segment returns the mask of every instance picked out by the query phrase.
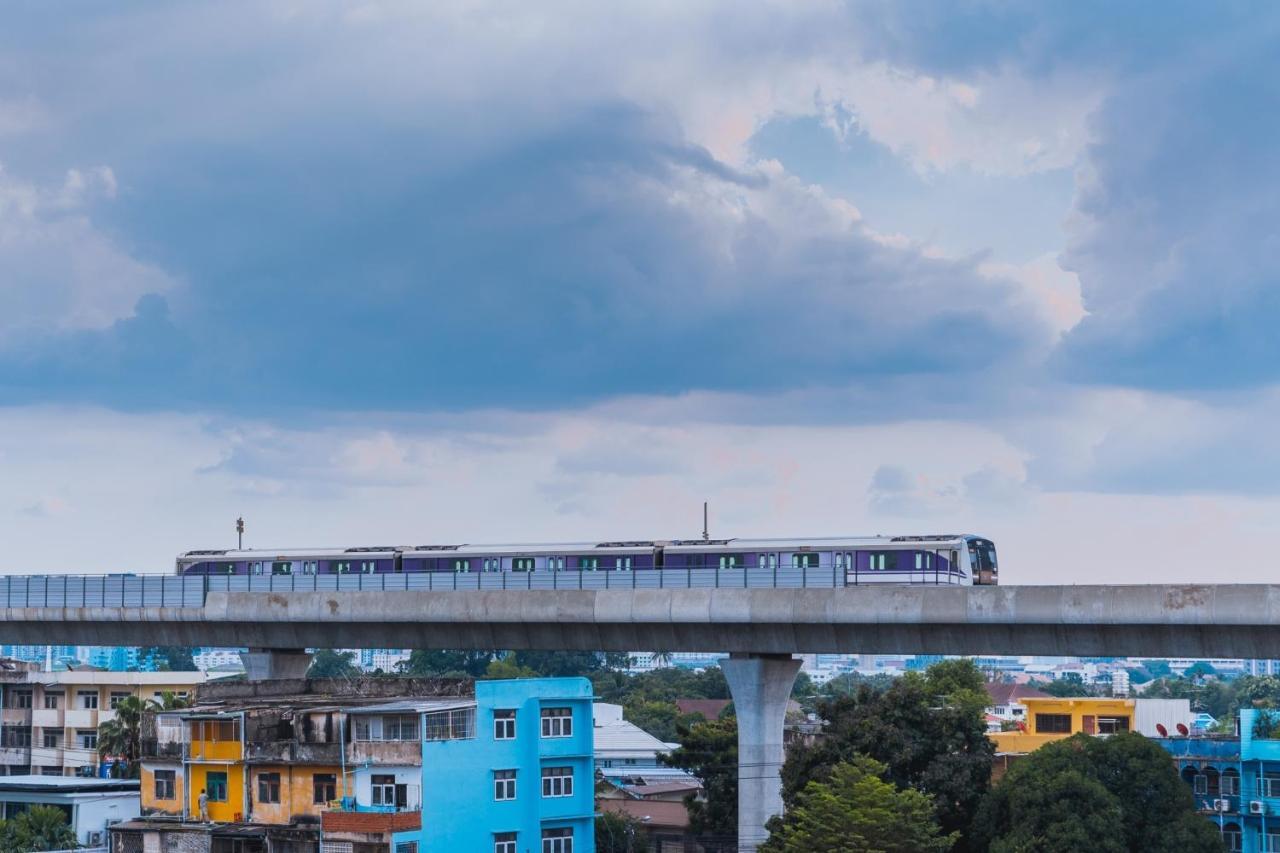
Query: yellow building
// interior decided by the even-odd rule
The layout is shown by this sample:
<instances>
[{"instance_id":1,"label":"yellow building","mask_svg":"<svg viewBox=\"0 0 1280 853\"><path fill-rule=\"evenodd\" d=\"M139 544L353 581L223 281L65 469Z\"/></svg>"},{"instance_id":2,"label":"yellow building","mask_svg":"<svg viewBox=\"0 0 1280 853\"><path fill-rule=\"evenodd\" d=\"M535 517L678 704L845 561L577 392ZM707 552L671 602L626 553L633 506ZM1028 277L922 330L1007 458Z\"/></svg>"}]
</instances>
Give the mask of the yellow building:
<instances>
[{"instance_id":1,"label":"yellow building","mask_svg":"<svg viewBox=\"0 0 1280 853\"><path fill-rule=\"evenodd\" d=\"M1090 735L1108 735L1136 730L1135 717L1136 699L1093 698L1028 698L1020 701L1027 708L1025 729L988 734L989 738L995 743L997 753L1028 753L1047 743L1082 733Z\"/></svg>"}]
</instances>

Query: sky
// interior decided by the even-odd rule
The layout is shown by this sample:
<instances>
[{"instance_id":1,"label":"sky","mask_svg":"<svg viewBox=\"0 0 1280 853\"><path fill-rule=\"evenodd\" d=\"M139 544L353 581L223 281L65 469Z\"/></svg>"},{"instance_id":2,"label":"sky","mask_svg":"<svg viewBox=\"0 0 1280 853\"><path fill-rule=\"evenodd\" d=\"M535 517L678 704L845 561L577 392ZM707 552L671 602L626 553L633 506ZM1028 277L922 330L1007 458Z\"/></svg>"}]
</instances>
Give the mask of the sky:
<instances>
[{"instance_id":1,"label":"sky","mask_svg":"<svg viewBox=\"0 0 1280 853\"><path fill-rule=\"evenodd\" d=\"M705 499L716 537L976 532L998 543L1003 584L1272 581L1272 527L1280 508L1280 310L1280 52L1280 7L1265 3L777 2L136 2L90 2L75 14L34 1L15 4L0 31L0 531L8 572L166 571L181 550L233 546L238 515L253 547L696 537Z\"/></svg>"}]
</instances>

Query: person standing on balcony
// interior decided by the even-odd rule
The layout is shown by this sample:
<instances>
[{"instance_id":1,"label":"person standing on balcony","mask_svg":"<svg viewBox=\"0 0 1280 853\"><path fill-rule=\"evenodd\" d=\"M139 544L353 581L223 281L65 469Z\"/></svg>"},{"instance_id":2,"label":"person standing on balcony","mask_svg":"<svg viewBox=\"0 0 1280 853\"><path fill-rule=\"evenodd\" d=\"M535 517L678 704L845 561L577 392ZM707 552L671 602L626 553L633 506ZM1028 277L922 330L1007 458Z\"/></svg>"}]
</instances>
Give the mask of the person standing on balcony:
<instances>
[{"instance_id":1,"label":"person standing on balcony","mask_svg":"<svg viewBox=\"0 0 1280 853\"><path fill-rule=\"evenodd\" d=\"M201 789L198 799L198 804L200 819L203 822L209 822L208 809L208 796L205 789Z\"/></svg>"}]
</instances>

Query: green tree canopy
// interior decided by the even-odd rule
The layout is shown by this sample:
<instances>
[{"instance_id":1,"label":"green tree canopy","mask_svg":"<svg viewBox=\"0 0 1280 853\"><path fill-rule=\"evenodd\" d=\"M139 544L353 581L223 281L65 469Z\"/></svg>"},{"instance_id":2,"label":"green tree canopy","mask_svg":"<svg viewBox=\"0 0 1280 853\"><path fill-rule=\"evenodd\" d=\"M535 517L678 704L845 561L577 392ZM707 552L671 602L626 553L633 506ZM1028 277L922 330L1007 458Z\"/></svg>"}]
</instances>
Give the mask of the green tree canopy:
<instances>
[{"instance_id":1,"label":"green tree canopy","mask_svg":"<svg viewBox=\"0 0 1280 853\"><path fill-rule=\"evenodd\" d=\"M122 756L125 761L124 766L115 770L116 774L133 778L139 776L140 734L141 718L145 707L142 700L136 696L130 696L120 699L114 710L115 718L99 724L97 748L100 756Z\"/></svg>"},{"instance_id":2,"label":"green tree canopy","mask_svg":"<svg viewBox=\"0 0 1280 853\"><path fill-rule=\"evenodd\" d=\"M411 651L409 659L398 664L402 674L420 677L478 677L483 676L496 653L491 650L436 650L416 649Z\"/></svg>"},{"instance_id":3,"label":"green tree canopy","mask_svg":"<svg viewBox=\"0 0 1280 853\"><path fill-rule=\"evenodd\" d=\"M1097 688L1086 683L1079 673L1067 673L1058 679L1049 681L1033 681L1028 685L1051 696L1062 698L1069 697L1089 697L1101 695L1101 691Z\"/></svg>"},{"instance_id":4,"label":"green tree canopy","mask_svg":"<svg viewBox=\"0 0 1280 853\"><path fill-rule=\"evenodd\" d=\"M72 849L79 846L74 832L68 822L66 813L58 807L36 805L9 820L0 820L0 849L6 853L34 853L44 851Z\"/></svg>"},{"instance_id":5,"label":"green tree canopy","mask_svg":"<svg viewBox=\"0 0 1280 853\"><path fill-rule=\"evenodd\" d=\"M1184 853L1217 853L1223 849L1214 827L1196 813L1189 788L1181 780L1167 752L1143 736L1133 733L1104 738L1081 735L1043 746L1014 765L985 798L974 820L971 836L975 849L989 849L994 853L1033 851L1048 853L1088 850L1098 853L1161 853L1175 849Z\"/></svg>"},{"instance_id":6,"label":"green tree canopy","mask_svg":"<svg viewBox=\"0 0 1280 853\"><path fill-rule=\"evenodd\" d=\"M312 662L306 674L307 678L317 679L326 678L351 678L361 674L359 667L355 664L355 653L350 651L338 651L330 649L317 649L314 654Z\"/></svg>"},{"instance_id":7,"label":"green tree canopy","mask_svg":"<svg viewBox=\"0 0 1280 853\"><path fill-rule=\"evenodd\" d=\"M827 782L834 767L866 755L886 765L885 779L900 788L914 788L933 797L943 833L966 832L989 784L994 747L986 736L985 707L988 701L981 673L970 660L947 660L934 665L924 673L907 673L881 692L864 683L854 695L838 697L819 703L819 716L827 722L823 737L811 746L793 748L783 768L784 796L789 806L810 781Z\"/></svg>"},{"instance_id":8,"label":"green tree canopy","mask_svg":"<svg viewBox=\"0 0 1280 853\"><path fill-rule=\"evenodd\" d=\"M610 811L603 811L595 820L595 845L596 853L649 853L650 848L645 826L633 818Z\"/></svg>"},{"instance_id":9,"label":"green tree canopy","mask_svg":"<svg viewBox=\"0 0 1280 853\"><path fill-rule=\"evenodd\" d=\"M795 797L784 818L773 821L770 838L762 848L762 853L894 853L925 853L951 850L956 834L943 836L935 818L933 798L913 789L900 789L879 777L887 770L885 765L870 758L857 757L833 767L826 782L810 781Z\"/></svg>"},{"instance_id":10,"label":"green tree canopy","mask_svg":"<svg viewBox=\"0 0 1280 853\"><path fill-rule=\"evenodd\" d=\"M733 837L737 834L738 759L736 718L730 718L679 726L677 738L681 746L661 759L666 765L681 768L702 781L706 798L700 801L691 795L684 798L690 821L689 828L694 835Z\"/></svg>"}]
</instances>

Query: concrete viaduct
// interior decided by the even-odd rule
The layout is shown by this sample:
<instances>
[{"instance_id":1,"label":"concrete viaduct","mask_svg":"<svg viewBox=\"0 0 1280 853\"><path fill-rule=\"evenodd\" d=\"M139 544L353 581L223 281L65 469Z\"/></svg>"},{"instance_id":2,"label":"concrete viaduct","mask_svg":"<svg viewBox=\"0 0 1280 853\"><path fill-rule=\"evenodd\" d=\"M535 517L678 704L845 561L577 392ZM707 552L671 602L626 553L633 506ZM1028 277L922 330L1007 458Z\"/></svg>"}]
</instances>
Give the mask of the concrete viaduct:
<instances>
[{"instance_id":1,"label":"concrete viaduct","mask_svg":"<svg viewBox=\"0 0 1280 853\"><path fill-rule=\"evenodd\" d=\"M34 598L29 587L16 603L9 585L0 601L0 643L78 645L250 646L246 657L250 678L296 675L310 660L304 649L316 647L649 650L730 652L723 666L739 715L740 849L755 850L765 837L764 822L782 809L777 771L782 762L783 713L800 662L792 656L801 652L1280 658L1280 585L1024 586L1024 587L861 586L828 588L663 588L664 589L162 591L160 602L107 605L108 595L92 602L71 597L73 584L63 580L61 599Z\"/></svg>"}]
</instances>

